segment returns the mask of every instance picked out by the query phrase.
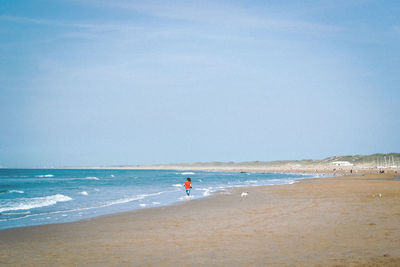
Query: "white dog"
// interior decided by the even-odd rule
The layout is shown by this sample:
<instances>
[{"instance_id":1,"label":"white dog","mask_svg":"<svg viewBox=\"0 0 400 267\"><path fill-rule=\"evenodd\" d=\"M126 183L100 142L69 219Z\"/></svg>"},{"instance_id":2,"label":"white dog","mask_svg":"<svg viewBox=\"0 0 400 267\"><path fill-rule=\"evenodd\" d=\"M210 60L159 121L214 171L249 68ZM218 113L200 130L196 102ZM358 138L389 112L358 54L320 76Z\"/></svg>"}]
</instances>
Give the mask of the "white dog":
<instances>
[{"instance_id":1,"label":"white dog","mask_svg":"<svg viewBox=\"0 0 400 267\"><path fill-rule=\"evenodd\" d=\"M241 195L242 198L244 198L248 196L248 192L242 192Z\"/></svg>"}]
</instances>

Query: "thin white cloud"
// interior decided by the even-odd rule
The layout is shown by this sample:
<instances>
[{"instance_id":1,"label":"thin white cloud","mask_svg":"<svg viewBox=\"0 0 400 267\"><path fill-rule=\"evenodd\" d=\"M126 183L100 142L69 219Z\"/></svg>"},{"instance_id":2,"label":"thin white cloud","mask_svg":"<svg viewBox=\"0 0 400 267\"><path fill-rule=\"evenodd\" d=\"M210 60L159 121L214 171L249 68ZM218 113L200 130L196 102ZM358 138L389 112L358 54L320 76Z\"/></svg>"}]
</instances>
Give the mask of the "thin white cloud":
<instances>
[{"instance_id":1,"label":"thin white cloud","mask_svg":"<svg viewBox=\"0 0 400 267\"><path fill-rule=\"evenodd\" d=\"M134 12L160 18L185 21L190 22L207 23L219 26L240 27L238 28L248 27L279 31L304 32L314 32L337 33L346 29L338 26L312 22L298 19L286 18L282 15L266 14L261 14L254 10L216 1L203 1L199 2L189 1L180 1L176 2L155 0L151 1L130 1L122 0L108 1L100 0L98 1L86 0L82 3L112 8L116 8L130 10Z\"/></svg>"},{"instance_id":2,"label":"thin white cloud","mask_svg":"<svg viewBox=\"0 0 400 267\"><path fill-rule=\"evenodd\" d=\"M30 24L34 24L52 26L56 26L77 27L88 27L89 25L73 23L60 22L60 21L53 20L41 19L26 17L19 16L5 15L0 15L0 21L4 21L16 23Z\"/></svg>"},{"instance_id":3,"label":"thin white cloud","mask_svg":"<svg viewBox=\"0 0 400 267\"><path fill-rule=\"evenodd\" d=\"M105 31L109 30L112 31L118 29L137 29L138 27L131 25L127 24L109 23L94 23L96 22L91 23L63 21L51 19L41 19L26 17L18 16L4 15L0 15L0 21L6 21L15 23L28 24L32 24L48 26L61 27L67 27L83 29L95 31Z\"/></svg>"},{"instance_id":4,"label":"thin white cloud","mask_svg":"<svg viewBox=\"0 0 400 267\"><path fill-rule=\"evenodd\" d=\"M50 36L37 36L38 38L27 40L12 41L1 43L0 46L5 46L14 45L20 43L35 43L37 44L55 41L61 39L80 39L95 40L107 38L111 35L115 36L116 34L123 35L129 35L140 32L145 33L143 27L134 25L130 23L100 22L86 22L66 21L51 19L40 19L28 17L5 15L0 15L0 22L3 21L15 24L22 24L35 25L39 27L55 28L59 28L58 31Z\"/></svg>"}]
</instances>

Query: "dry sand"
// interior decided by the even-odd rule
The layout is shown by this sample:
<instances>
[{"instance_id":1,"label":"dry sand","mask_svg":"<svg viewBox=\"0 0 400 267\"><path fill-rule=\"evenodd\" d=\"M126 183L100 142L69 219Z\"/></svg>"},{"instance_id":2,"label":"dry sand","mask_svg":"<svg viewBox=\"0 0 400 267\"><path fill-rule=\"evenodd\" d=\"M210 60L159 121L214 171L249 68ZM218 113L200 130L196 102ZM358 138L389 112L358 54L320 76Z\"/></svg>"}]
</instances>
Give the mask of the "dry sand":
<instances>
[{"instance_id":1,"label":"dry sand","mask_svg":"<svg viewBox=\"0 0 400 267\"><path fill-rule=\"evenodd\" d=\"M290 185L255 187L228 190L210 198L186 202L171 206L155 208L101 217L82 222L12 229L0 231L0 265L23 266L231 266L400 266L400 180L385 179L392 176L375 174L371 175L313 179ZM248 197L243 199L240 195L241 191L249 191Z\"/></svg>"}]
</instances>

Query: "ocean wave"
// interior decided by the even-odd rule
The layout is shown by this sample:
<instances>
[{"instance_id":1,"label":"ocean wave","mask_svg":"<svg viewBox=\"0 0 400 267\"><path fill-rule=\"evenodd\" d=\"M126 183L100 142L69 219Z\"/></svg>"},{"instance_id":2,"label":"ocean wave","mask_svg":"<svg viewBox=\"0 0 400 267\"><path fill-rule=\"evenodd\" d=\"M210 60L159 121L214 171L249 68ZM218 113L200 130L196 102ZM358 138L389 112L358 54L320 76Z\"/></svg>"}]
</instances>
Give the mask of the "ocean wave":
<instances>
[{"instance_id":1,"label":"ocean wave","mask_svg":"<svg viewBox=\"0 0 400 267\"><path fill-rule=\"evenodd\" d=\"M17 193L22 194L25 192L21 190L9 190L9 193Z\"/></svg>"},{"instance_id":2,"label":"ocean wave","mask_svg":"<svg viewBox=\"0 0 400 267\"><path fill-rule=\"evenodd\" d=\"M244 184L255 184L261 182L257 180L248 180L244 182L246 183Z\"/></svg>"},{"instance_id":3,"label":"ocean wave","mask_svg":"<svg viewBox=\"0 0 400 267\"><path fill-rule=\"evenodd\" d=\"M182 187L184 185L182 184L174 184L171 186L178 187Z\"/></svg>"},{"instance_id":4,"label":"ocean wave","mask_svg":"<svg viewBox=\"0 0 400 267\"><path fill-rule=\"evenodd\" d=\"M207 188L197 188L194 190L199 191L203 191L203 194L201 195L206 196L210 196L211 194L212 193L216 191L218 189L213 187L209 187Z\"/></svg>"},{"instance_id":5,"label":"ocean wave","mask_svg":"<svg viewBox=\"0 0 400 267\"><path fill-rule=\"evenodd\" d=\"M179 174L183 175L193 175L196 173L192 172L183 172Z\"/></svg>"},{"instance_id":6,"label":"ocean wave","mask_svg":"<svg viewBox=\"0 0 400 267\"><path fill-rule=\"evenodd\" d=\"M50 206L55 204L59 202L64 202L72 200L73 199L69 197L61 194L57 194L55 195L48 196L44 197L26 198L21 198L12 200L5 203L1 205L0 212L8 211L23 210L28 210L41 207Z\"/></svg>"},{"instance_id":7,"label":"ocean wave","mask_svg":"<svg viewBox=\"0 0 400 267\"><path fill-rule=\"evenodd\" d=\"M295 183L295 180L297 179L290 178L286 178L284 179L272 179L268 181L267 185L271 185L284 184L291 184Z\"/></svg>"},{"instance_id":8,"label":"ocean wave","mask_svg":"<svg viewBox=\"0 0 400 267\"><path fill-rule=\"evenodd\" d=\"M86 196L88 195L88 192L86 191L81 191L83 192L79 192L79 194Z\"/></svg>"},{"instance_id":9,"label":"ocean wave","mask_svg":"<svg viewBox=\"0 0 400 267\"><path fill-rule=\"evenodd\" d=\"M154 196L162 194L166 192L167 191L162 191L160 192L155 193L143 194L137 195L133 197L123 198L107 202L100 206L98 207L105 207L118 204L122 204L127 203L138 200L141 200L145 198L150 196Z\"/></svg>"},{"instance_id":10,"label":"ocean wave","mask_svg":"<svg viewBox=\"0 0 400 267\"><path fill-rule=\"evenodd\" d=\"M92 207L94 208L112 206L112 205L128 203L134 201L139 200L144 198L140 196L136 196L134 197L123 198L107 202L102 205L101 205L97 207Z\"/></svg>"},{"instance_id":11,"label":"ocean wave","mask_svg":"<svg viewBox=\"0 0 400 267\"><path fill-rule=\"evenodd\" d=\"M210 190L206 190L203 192L203 196L209 196L211 191Z\"/></svg>"},{"instance_id":12,"label":"ocean wave","mask_svg":"<svg viewBox=\"0 0 400 267\"><path fill-rule=\"evenodd\" d=\"M21 190L0 190L0 194L15 193L23 194L25 192Z\"/></svg>"},{"instance_id":13,"label":"ocean wave","mask_svg":"<svg viewBox=\"0 0 400 267\"><path fill-rule=\"evenodd\" d=\"M90 180L101 180L97 177L87 177L83 179Z\"/></svg>"},{"instance_id":14,"label":"ocean wave","mask_svg":"<svg viewBox=\"0 0 400 267\"><path fill-rule=\"evenodd\" d=\"M29 215L29 217L34 216L40 216L53 214L66 213L89 210L93 209L102 208L118 204L122 204L127 203L134 201L140 200L148 196L154 195L158 195L165 192L157 192L159 193L151 194L145 194L139 195L132 197L123 198L114 200L107 202L105 202L97 206L93 206L78 208L74 208L72 209L55 211L40 213Z\"/></svg>"},{"instance_id":15,"label":"ocean wave","mask_svg":"<svg viewBox=\"0 0 400 267\"><path fill-rule=\"evenodd\" d=\"M138 195L139 197L144 198L146 197L159 195L165 193L169 191L161 191L159 192L146 194L142 194Z\"/></svg>"},{"instance_id":16,"label":"ocean wave","mask_svg":"<svg viewBox=\"0 0 400 267\"><path fill-rule=\"evenodd\" d=\"M294 180L291 178L283 178L283 179L281 178L279 179L268 179L267 182L286 182Z\"/></svg>"},{"instance_id":17,"label":"ocean wave","mask_svg":"<svg viewBox=\"0 0 400 267\"><path fill-rule=\"evenodd\" d=\"M48 174L44 175L36 175L35 177L43 178L44 177L53 177L55 176L51 174Z\"/></svg>"},{"instance_id":18,"label":"ocean wave","mask_svg":"<svg viewBox=\"0 0 400 267\"><path fill-rule=\"evenodd\" d=\"M26 215L22 214L19 214L24 216L20 216L11 218L0 219L0 222L10 221L14 221L22 219L33 216L29 213L25 214ZM5 213L0 213L0 214L4 214Z\"/></svg>"},{"instance_id":19,"label":"ocean wave","mask_svg":"<svg viewBox=\"0 0 400 267\"><path fill-rule=\"evenodd\" d=\"M32 213L30 211L26 211L24 212L14 212L4 213L0 213L0 215L24 215Z\"/></svg>"}]
</instances>

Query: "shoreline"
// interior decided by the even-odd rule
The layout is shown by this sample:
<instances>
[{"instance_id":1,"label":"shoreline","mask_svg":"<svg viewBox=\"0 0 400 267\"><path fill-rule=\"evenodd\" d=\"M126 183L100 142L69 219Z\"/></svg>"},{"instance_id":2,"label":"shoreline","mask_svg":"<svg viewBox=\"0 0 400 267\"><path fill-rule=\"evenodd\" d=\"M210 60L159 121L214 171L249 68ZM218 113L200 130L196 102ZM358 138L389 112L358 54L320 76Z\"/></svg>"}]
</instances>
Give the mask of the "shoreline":
<instances>
[{"instance_id":1,"label":"shoreline","mask_svg":"<svg viewBox=\"0 0 400 267\"><path fill-rule=\"evenodd\" d=\"M376 180L389 181L393 181L400 180L400 174L399 174L393 170L392 173L374 173L369 170L358 170L360 173L349 174L343 170L334 173L332 172L318 170L306 172L293 172L286 170L277 170L273 172L271 171L256 169L247 169L247 172L242 169L174 169L129 169L126 170L164 170L187 171L199 171L222 172L227 172L270 173L283 174L306 175L316 175L315 177L301 178L295 178L293 183L273 185L257 185L249 186L231 187L213 192L210 195L190 200L191 201L196 201L214 197L225 192L234 189L242 190L246 191L246 189L256 187L282 186L303 183L307 183L307 180L334 178L337 177L346 177L372 175L376 176ZM26 226L22 226L0 229L0 232L8 230L55 225L59 225L66 224L83 222L99 218L134 212L138 212L144 210L162 208L178 205L185 202L182 200L170 204L159 206L135 209L96 216L74 221L54 223L42 224Z\"/></svg>"},{"instance_id":2,"label":"shoreline","mask_svg":"<svg viewBox=\"0 0 400 267\"><path fill-rule=\"evenodd\" d=\"M164 206L106 215L76 222L6 229L0 231L0 263L15 265L64 265L68 266L95 265L108 266L117 264L128 265L220 265L237 265L244 264L278 266L285 265L350 265L360 266L366 264L386 266L395 266L400 264L400 250L397 245L400 238L399 218L400 180L385 180L398 177L389 174L381 175L364 174L347 176L303 179L291 185L259 186L229 189L225 192L221 191L210 197ZM248 198L241 198L240 194L244 190L249 192ZM182 254L188 254L191 260L188 264Z\"/></svg>"},{"instance_id":3,"label":"shoreline","mask_svg":"<svg viewBox=\"0 0 400 267\"><path fill-rule=\"evenodd\" d=\"M186 201L184 200L178 200L175 202L158 206L139 208L129 210L125 211L119 211L95 216L72 221L64 222L59 222L42 224L21 226L12 227L0 229L0 232L5 230L18 229L43 226L74 223L82 222L107 216L112 216L127 213L150 209L154 209L162 207L167 207L180 204ZM207 198L211 198L217 195L236 188L239 189L246 190L246 188L268 186L274 186L272 185L250 185L246 186L242 186L238 187L235 186L229 187L215 191L206 196L202 196L198 198L192 199L189 201L195 201ZM329 178L329 174L321 174L325 176L308 177L304 178L300 177L293 178L294 181L292 183L278 184L279 185L288 185L296 183L306 179L310 179ZM297 173L275 172L272 174L291 174L299 176L300 175L314 175L316 174L308 173L303 174ZM238 171L212 170L211 170L209 172L240 172ZM190 170L193 171L203 171L201 170ZM254 173L259 173L261 172L254 171ZM181 170L174 170L175 171L183 171ZM151 171L153 169L147 169ZM265 173L264 171L260 173Z\"/></svg>"}]
</instances>

